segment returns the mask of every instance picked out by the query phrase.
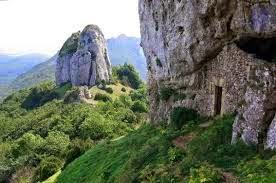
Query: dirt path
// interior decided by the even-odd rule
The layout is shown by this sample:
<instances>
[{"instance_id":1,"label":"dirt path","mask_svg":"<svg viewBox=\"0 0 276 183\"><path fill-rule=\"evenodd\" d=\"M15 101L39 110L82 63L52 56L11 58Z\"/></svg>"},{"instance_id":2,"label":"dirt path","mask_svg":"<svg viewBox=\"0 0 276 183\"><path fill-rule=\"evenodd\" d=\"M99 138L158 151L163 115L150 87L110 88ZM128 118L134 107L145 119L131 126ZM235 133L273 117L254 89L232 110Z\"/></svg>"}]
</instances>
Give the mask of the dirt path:
<instances>
[{"instance_id":1,"label":"dirt path","mask_svg":"<svg viewBox=\"0 0 276 183\"><path fill-rule=\"evenodd\" d=\"M171 142L177 147L183 150L186 150L187 146L192 140L196 135L193 133L188 134L183 136L178 137Z\"/></svg>"},{"instance_id":2,"label":"dirt path","mask_svg":"<svg viewBox=\"0 0 276 183\"><path fill-rule=\"evenodd\" d=\"M224 182L227 183L239 183L239 179L238 181L237 177L235 177L232 173L228 172L224 172L222 173L224 180Z\"/></svg>"}]
</instances>

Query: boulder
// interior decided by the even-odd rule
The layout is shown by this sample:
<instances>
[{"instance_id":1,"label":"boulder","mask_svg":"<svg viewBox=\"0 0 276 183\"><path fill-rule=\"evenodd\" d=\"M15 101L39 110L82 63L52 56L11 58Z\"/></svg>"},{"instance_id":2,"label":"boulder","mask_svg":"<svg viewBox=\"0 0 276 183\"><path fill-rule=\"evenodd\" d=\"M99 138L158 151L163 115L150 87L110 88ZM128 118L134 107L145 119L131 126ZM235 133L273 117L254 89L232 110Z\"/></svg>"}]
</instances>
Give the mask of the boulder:
<instances>
[{"instance_id":1,"label":"boulder","mask_svg":"<svg viewBox=\"0 0 276 183\"><path fill-rule=\"evenodd\" d=\"M82 32L74 33L65 43L59 53L59 57L57 58L56 75L56 82L58 86L64 83L71 82L75 86L93 86L103 81L109 81L111 76L111 66L107 51L106 41L103 34L97 25L88 25Z\"/></svg>"}]
</instances>

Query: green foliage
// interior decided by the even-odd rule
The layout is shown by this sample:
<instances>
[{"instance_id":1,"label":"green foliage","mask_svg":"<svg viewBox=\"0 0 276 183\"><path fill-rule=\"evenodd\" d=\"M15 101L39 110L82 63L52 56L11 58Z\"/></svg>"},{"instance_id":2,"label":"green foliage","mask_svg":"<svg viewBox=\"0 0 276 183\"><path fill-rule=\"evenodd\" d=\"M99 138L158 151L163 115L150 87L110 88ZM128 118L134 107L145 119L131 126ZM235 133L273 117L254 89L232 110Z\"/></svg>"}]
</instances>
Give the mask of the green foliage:
<instances>
[{"instance_id":1,"label":"green foliage","mask_svg":"<svg viewBox=\"0 0 276 183\"><path fill-rule=\"evenodd\" d=\"M70 144L68 153L67 154L64 167L65 167L74 160L82 155L88 150L96 143L90 139L83 140L81 139L73 139Z\"/></svg>"},{"instance_id":2,"label":"green foliage","mask_svg":"<svg viewBox=\"0 0 276 183\"><path fill-rule=\"evenodd\" d=\"M177 107L173 109L170 116L171 124L174 127L178 129L181 129L184 124L190 121L195 121L199 120L199 114L195 110L182 107Z\"/></svg>"},{"instance_id":3,"label":"green foliage","mask_svg":"<svg viewBox=\"0 0 276 183\"><path fill-rule=\"evenodd\" d=\"M142 82L137 71L135 70L134 66L126 63L124 65L120 66L113 67L113 71L112 71L114 76L112 77L117 78L124 84L124 85L132 87L134 89L138 89L142 83Z\"/></svg>"},{"instance_id":4,"label":"green foliage","mask_svg":"<svg viewBox=\"0 0 276 183\"><path fill-rule=\"evenodd\" d=\"M241 182L260 183L258 182L267 183L275 182L276 180L276 157L272 157L271 159L267 160L260 159L259 157L255 157L254 159L246 162L247 161L243 161L239 164L238 168L238 172L241 176Z\"/></svg>"},{"instance_id":5,"label":"green foliage","mask_svg":"<svg viewBox=\"0 0 276 183\"><path fill-rule=\"evenodd\" d=\"M139 89L131 91L130 96L133 101L140 101L144 102L148 104L148 99L147 97L148 95L146 86L142 85L141 85Z\"/></svg>"},{"instance_id":6,"label":"green foliage","mask_svg":"<svg viewBox=\"0 0 276 183\"><path fill-rule=\"evenodd\" d=\"M175 103L176 101L185 100L187 97L187 95L183 93L178 93L174 95L174 99Z\"/></svg>"},{"instance_id":7,"label":"green foliage","mask_svg":"<svg viewBox=\"0 0 276 183\"><path fill-rule=\"evenodd\" d=\"M144 113L148 112L148 109L146 103L145 103L141 101L138 101L134 102L134 103L131 108L132 111L135 112Z\"/></svg>"},{"instance_id":8,"label":"green foliage","mask_svg":"<svg viewBox=\"0 0 276 183\"><path fill-rule=\"evenodd\" d=\"M44 143L44 139L38 135L35 135L31 133L25 133L22 137L17 140L15 144L13 144L12 151L12 155L17 158L21 156L26 156L33 157L36 152L40 150L39 149L43 147Z\"/></svg>"},{"instance_id":9,"label":"green foliage","mask_svg":"<svg viewBox=\"0 0 276 183\"><path fill-rule=\"evenodd\" d=\"M45 143L43 147L44 152L50 155L55 155L53 156L61 157L66 152L68 145L69 147L70 141L69 136L62 132L56 131L51 131L45 139Z\"/></svg>"},{"instance_id":10,"label":"green foliage","mask_svg":"<svg viewBox=\"0 0 276 183\"><path fill-rule=\"evenodd\" d=\"M175 90L171 89L173 88L161 87L159 92L160 98L161 100L168 101L166 100L171 99L169 98L175 94Z\"/></svg>"},{"instance_id":11,"label":"green foliage","mask_svg":"<svg viewBox=\"0 0 276 183\"><path fill-rule=\"evenodd\" d=\"M112 98L106 94L100 93L96 93L95 98L94 96L94 100L99 101L107 102L110 101L111 103L112 99Z\"/></svg>"},{"instance_id":12,"label":"green foliage","mask_svg":"<svg viewBox=\"0 0 276 183\"><path fill-rule=\"evenodd\" d=\"M105 90L107 93L112 94L114 92L112 88L111 87L107 87Z\"/></svg>"},{"instance_id":13,"label":"green foliage","mask_svg":"<svg viewBox=\"0 0 276 183\"><path fill-rule=\"evenodd\" d=\"M156 62L157 66L162 67L163 67L163 66L160 59L158 58L156 58Z\"/></svg>"},{"instance_id":14,"label":"green foliage","mask_svg":"<svg viewBox=\"0 0 276 183\"><path fill-rule=\"evenodd\" d=\"M62 98L68 90L70 90L72 86L68 83L60 87L55 87L55 85L51 82L45 82L38 86L33 88L30 90L30 94L26 97L22 104L22 107L27 109L31 109L39 107L52 100Z\"/></svg>"},{"instance_id":15,"label":"green foliage","mask_svg":"<svg viewBox=\"0 0 276 183\"><path fill-rule=\"evenodd\" d=\"M123 138L113 141L97 145L92 149L78 159L67 166L58 179L57 183L84 182L182 182L201 183L206 182L214 183L224 181L223 172L229 172L235 178L236 173L240 176L236 178L242 182L275 182L275 159L272 158L268 160L258 159L254 159L256 152L243 144L231 145L231 137L233 120L233 116L225 116L225 117L213 120L209 128L202 129L195 125L193 125L180 131L173 129L166 129L145 125ZM172 142L176 137L187 135L194 132L194 137L187 145L185 149L172 146ZM197 124L200 122L192 122Z\"/></svg>"},{"instance_id":16,"label":"green foliage","mask_svg":"<svg viewBox=\"0 0 276 183\"><path fill-rule=\"evenodd\" d=\"M73 87L71 90L67 91L64 97L64 103L67 104L72 103L78 101L79 95L80 92L78 87Z\"/></svg>"},{"instance_id":17,"label":"green foliage","mask_svg":"<svg viewBox=\"0 0 276 183\"><path fill-rule=\"evenodd\" d=\"M63 163L64 162L60 161L61 160L55 157L51 156L49 157L48 157L42 160L40 164L38 172L39 174L39 179L42 180L46 180L46 179L54 174L62 167Z\"/></svg>"},{"instance_id":18,"label":"green foliage","mask_svg":"<svg viewBox=\"0 0 276 183\"><path fill-rule=\"evenodd\" d=\"M71 54L76 52L77 51L79 39L80 34L79 32L77 33L72 34L72 36L66 40L66 41L62 47L59 53L60 56L63 56L67 54Z\"/></svg>"},{"instance_id":19,"label":"green foliage","mask_svg":"<svg viewBox=\"0 0 276 183\"><path fill-rule=\"evenodd\" d=\"M163 165L168 165L167 157L168 153L167 152L170 146L166 134L163 133L161 129L146 125L124 138L106 143L98 145L86 153L77 160L68 165L57 180L58 183L67 182L65 183L76 182L142 182L142 180L148 180L146 172L152 171L157 174L154 176L156 181L167 178L169 181L169 170L165 169L162 169ZM90 162L84 165L85 162Z\"/></svg>"},{"instance_id":20,"label":"green foliage","mask_svg":"<svg viewBox=\"0 0 276 183\"><path fill-rule=\"evenodd\" d=\"M213 166L212 166L207 163L205 163L202 165L197 169L191 169L190 177L189 179L189 183L221 183L222 181L222 176L218 170Z\"/></svg>"},{"instance_id":21,"label":"green foliage","mask_svg":"<svg viewBox=\"0 0 276 183\"><path fill-rule=\"evenodd\" d=\"M175 162L181 160L183 157L183 152L179 149L174 147L170 147L168 151L168 158L171 162Z\"/></svg>"},{"instance_id":22,"label":"green foliage","mask_svg":"<svg viewBox=\"0 0 276 183\"><path fill-rule=\"evenodd\" d=\"M27 109L31 109L42 106L43 105L49 101L50 101L58 97L58 95L54 92L50 92L54 89L54 85L51 83L43 83L38 87L32 88L31 91L30 95L26 98L22 104L22 107Z\"/></svg>"},{"instance_id":23,"label":"green foliage","mask_svg":"<svg viewBox=\"0 0 276 183\"><path fill-rule=\"evenodd\" d=\"M93 140L97 140L102 139L107 137L109 133L111 133L109 126L108 121L105 120L103 116L95 112L93 113L88 116L90 117L84 120L84 121L80 127L80 135L83 139L87 139L89 138Z\"/></svg>"},{"instance_id":24,"label":"green foliage","mask_svg":"<svg viewBox=\"0 0 276 183\"><path fill-rule=\"evenodd\" d=\"M133 130L141 118L130 109L134 102L131 97L126 94L117 98L114 102L99 102L95 107L88 104L65 102L70 101L68 95L76 89L67 84L60 87L56 87L49 82L31 89L21 90L6 98L4 102L0 104L0 182L9 179L11 175L19 169L30 166L36 169L40 167L40 163L50 157L56 158L67 165L97 143L122 136ZM44 100L44 97L54 92L58 97L53 100ZM56 169L55 167L62 168L62 166L53 166L53 172L48 173L51 168L46 171L44 167L41 170L45 171L43 178L53 173ZM23 108L23 103L27 101L27 97L31 104L28 109ZM52 166L51 162L48 167Z\"/></svg>"}]
</instances>

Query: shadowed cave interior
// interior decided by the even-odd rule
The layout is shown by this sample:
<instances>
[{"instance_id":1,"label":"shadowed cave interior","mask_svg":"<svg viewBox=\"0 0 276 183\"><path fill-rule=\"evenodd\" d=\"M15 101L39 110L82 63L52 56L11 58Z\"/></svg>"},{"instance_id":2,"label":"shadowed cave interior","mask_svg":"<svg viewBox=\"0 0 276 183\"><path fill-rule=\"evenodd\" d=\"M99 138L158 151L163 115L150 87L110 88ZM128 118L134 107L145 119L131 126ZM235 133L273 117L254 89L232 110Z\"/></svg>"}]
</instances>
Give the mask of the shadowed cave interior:
<instances>
[{"instance_id":1,"label":"shadowed cave interior","mask_svg":"<svg viewBox=\"0 0 276 183\"><path fill-rule=\"evenodd\" d=\"M260 38L246 37L236 41L237 46L244 51L250 54L254 54L256 58L264 60L270 62L275 62L276 60L276 37L270 38Z\"/></svg>"}]
</instances>

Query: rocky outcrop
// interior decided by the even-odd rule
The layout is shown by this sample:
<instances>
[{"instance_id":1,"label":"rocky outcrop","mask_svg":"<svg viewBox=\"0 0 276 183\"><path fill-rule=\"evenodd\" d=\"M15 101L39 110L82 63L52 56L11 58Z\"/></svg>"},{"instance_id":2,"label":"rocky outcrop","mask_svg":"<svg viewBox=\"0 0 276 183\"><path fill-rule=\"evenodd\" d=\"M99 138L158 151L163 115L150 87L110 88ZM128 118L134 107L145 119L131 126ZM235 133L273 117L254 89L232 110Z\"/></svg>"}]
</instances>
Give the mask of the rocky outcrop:
<instances>
[{"instance_id":1,"label":"rocky outcrop","mask_svg":"<svg viewBox=\"0 0 276 183\"><path fill-rule=\"evenodd\" d=\"M56 81L57 85L69 82L76 86L82 86L84 85L89 86L93 86L102 81L109 81L111 74L111 66L107 51L106 41L103 34L97 25L88 25L82 32L78 32L73 34L65 43L59 53L59 57L57 58L56 75Z\"/></svg>"},{"instance_id":2,"label":"rocky outcrop","mask_svg":"<svg viewBox=\"0 0 276 183\"><path fill-rule=\"evenodd\" d=\"M154 0L139 0L139 9L142 40L141 44L144 50L148 65L149 72L148 77L151 108L151 120L155 122L167 120L171 110L175 107L180 106L197 109L201 114L209 116L234 112L238 113L233 132L233 143L240 137L246 142L255 144L264 142L270 148L275 148L275 118L275 107L268 108L267 101L276 99L273 95L276 86L275 69L275 63L276 53L274 49L276 45L276 8L274 0L255 1L239 0L204 0L200 1L184 0L170 0L166 1ZM165 100L162 96L166 90L169 95Z\"/></svg>"}]
</instances>

